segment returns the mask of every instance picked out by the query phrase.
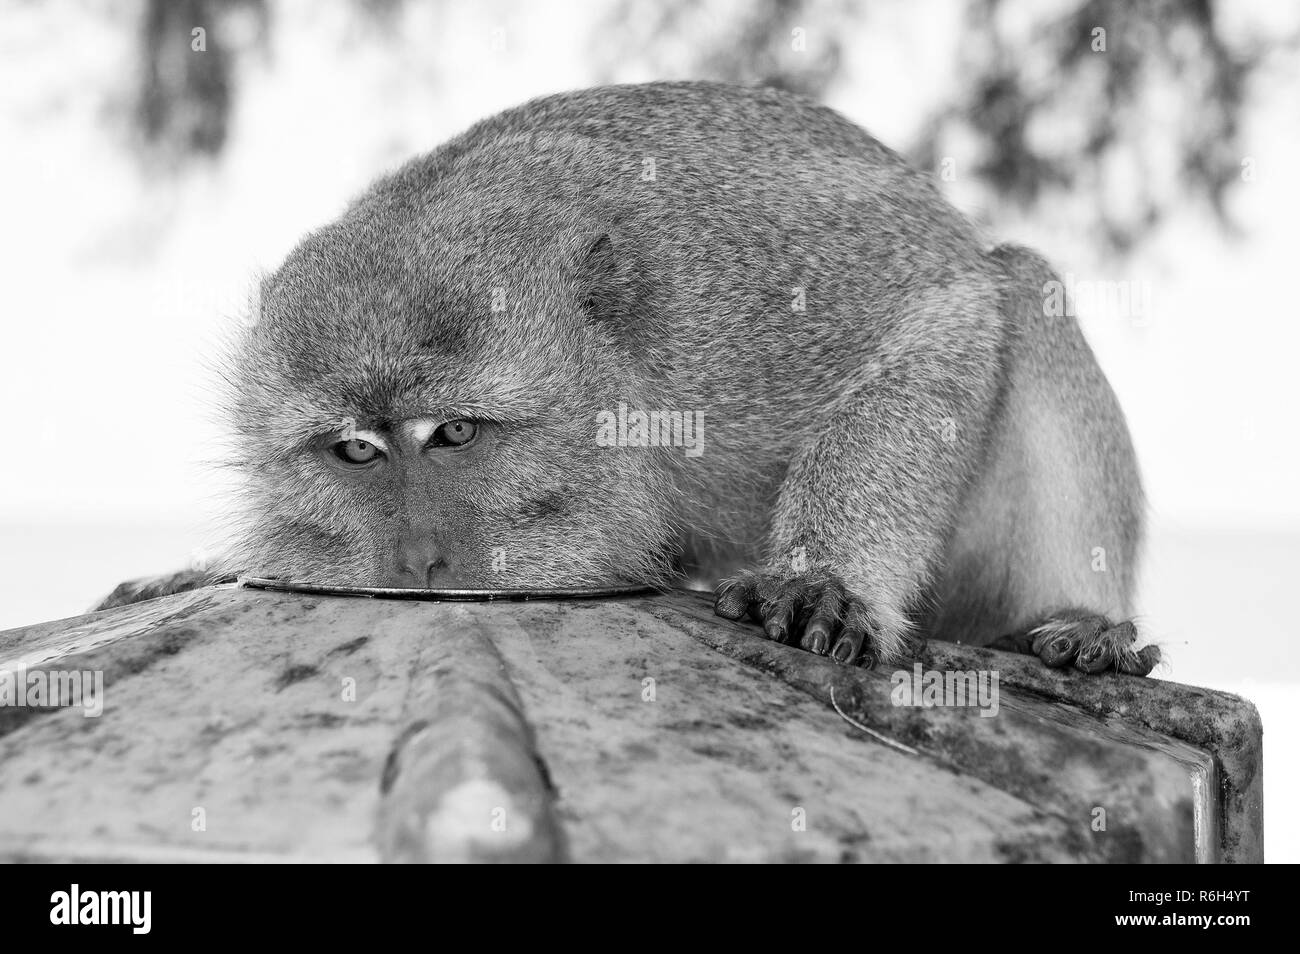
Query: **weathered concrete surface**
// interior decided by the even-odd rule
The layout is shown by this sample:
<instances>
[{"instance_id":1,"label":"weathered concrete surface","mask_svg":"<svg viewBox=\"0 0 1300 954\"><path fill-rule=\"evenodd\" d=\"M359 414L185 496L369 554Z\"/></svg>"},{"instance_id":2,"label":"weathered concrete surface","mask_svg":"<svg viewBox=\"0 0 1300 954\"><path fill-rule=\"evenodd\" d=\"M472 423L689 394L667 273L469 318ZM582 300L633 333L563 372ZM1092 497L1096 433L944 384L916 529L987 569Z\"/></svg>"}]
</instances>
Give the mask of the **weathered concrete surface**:
<instances>
[{"instance_id":1,"label":"weathered concrete surface","mask_svg":"<svg viewBox=\"0 0 1300 954\"><path fill-rule=\"evenodd\" d=\"M382 861L399 862L555 862L565 860L564 836L554 812L554 794L516 691L490 639L469 626L441 629L437 639L425 640L410 663L412 677L404 709L402 734L391 748L380 784L382 796L376 835Z\"/></svg>"},{"instance_id":2,"label":"weathered concrete surface","mask_svg":"<svg viewBox=\"0 0 1300 954\"><path fill-rule=\"evenodd\" d=\"M683 593L611 601L450 604L315 596L219 587L0 634L0 664L105 671L105 714L87 719L77 710L0 709L0 857L13 859L452 860L468 841L438 841L459 824L488 857L590 861L776 860L955 861L1258 860L1259 825L1246 804L1258 786L1258 721L1249 705L1221 694L1123 677L1079 682L1007 654L932 645L926 668L997 668L1002 672L999 715L982 719L974 709L901 709L889 704L889 674L852 670L763 640L756 629L714 618L705 600ZM918 751L912 755L876 741L851 722L862 723ZM1090 828L1096 807L1106 809L1107 831ZM1242 797L1218 799L1219 781ZM1218 748L1231 737L1242 744L1236 753Z\"/></svg>"},{"instance_id":3,"label":"weathered concrete surface","mask_svg":"<svg viewBox=\"0 0 1300 954\"><path fill-rule=\"evenodd\" d=\"M1137 838L1152 831L1170 803L1186 796L1182 786L1148 791L1146 778L1126 777L1126 759L1103 744L1116 740L1171 757L1185 766L1202 798L1193 798L1194 824L1202 829L1197 861L1256 862L1263 861L1262 724L1252 703L1231 694L1148 678L1121 676L1099 678L1043 666L1038 660L993 650L931 641L919 661L925 669L944 671L998 670L1003 694L1002 728L1018 731L986 733L966 709L900 709L889 704L889 673L825 668L816 660L753 636L756 628L717 619L707 596L694 594L684 599L654 604L649 611L673 624L686 626L696 637L719 650L765 670L827 702L838 685L840 706L863 722L1032 801L1107 805L1106 793L1128 791L1138 812L1130 817L1128 835ZM1022 729L1036 721L1044 727L1041 739L1029 743ZM1084 770L1073 779L1071 766ZM1143 794L1153 799L1142 809Z\"/></svg>"}]
</instances>

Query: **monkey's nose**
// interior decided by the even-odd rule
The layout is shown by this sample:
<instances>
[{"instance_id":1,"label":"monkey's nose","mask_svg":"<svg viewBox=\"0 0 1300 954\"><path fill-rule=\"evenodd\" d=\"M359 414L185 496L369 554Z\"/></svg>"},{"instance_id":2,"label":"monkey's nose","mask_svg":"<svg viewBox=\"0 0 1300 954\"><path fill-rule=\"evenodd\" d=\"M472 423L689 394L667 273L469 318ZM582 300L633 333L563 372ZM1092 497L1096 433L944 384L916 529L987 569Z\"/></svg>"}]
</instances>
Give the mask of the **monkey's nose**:
<instances>
[{"instance_id":1,"label":"monkey's nose","mask_svg":"<svg viewBox=\"0 0 1300 954\"><path fill-rule=\"evenodd\" d=\"M416 538L405 538L398 542L395 561L395 585L399 587L416 588L430 588L439 571L447 567L447 563L436 543L426 535Z\"/></svg>"}]
</instances>

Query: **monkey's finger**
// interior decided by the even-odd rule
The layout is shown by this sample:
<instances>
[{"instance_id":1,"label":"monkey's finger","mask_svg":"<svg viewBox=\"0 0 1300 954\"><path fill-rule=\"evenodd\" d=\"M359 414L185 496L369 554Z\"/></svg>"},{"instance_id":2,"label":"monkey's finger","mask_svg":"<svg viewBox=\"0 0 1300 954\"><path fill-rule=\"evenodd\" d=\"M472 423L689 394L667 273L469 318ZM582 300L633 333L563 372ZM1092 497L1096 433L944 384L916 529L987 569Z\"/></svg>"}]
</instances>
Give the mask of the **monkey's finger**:
<instances>
[{"instance_id":1,"label":"monkey's finger","mask_svg":"<svg viewBox=\"0 0 1300 954\"><path fill-rule=\"evenodd\" d=\"M833 616L819 612L815 612L804 627L801 643L802 648L819 655L825 655L830 645L833 631L837 621Z\"/></svg>"},{"instance_id":2,"label":"monkey's finger","mask_svg":"<svg viewBox=\"0 0 1300 954\"><path fill-rule=\"evenodd\" d=\"M1116 668L1120 672L1132 675L1147 676L1161 659L1160 649L1154 645L1148 645L1139 650L1121 654L1117 662Z\"/></svg>"},{"instance_id":3,"label":"monkey's finger","mask_svg":"<svg viewBox=\"0 0 1300 954\"><path fill-rule=\"evenodd\" d=\"M1112 667L1116 659L1116 655L1111 645L1104 641L1093 641L1080 647L1074 661L1075 667L1086 673L1093 674L1102 672Z\"/></svg>"},{"instance_id":4,"label":"monkey's finger","mask_svg":"<svg viewBox=\"0 0 1300 954\"><path fill-rule=\"evenodd\" d=\"M1131 648L1137 641L1137 630L1132 621L1123 621L1107 629L1104 634L1105 641L1110 645L1116 656Z\"/></svg>"},{"instance_id":5,"label":"monkey's finger","mask_svg":"<svg viewBox=\"0 0 1300 954\"><path fill-rule=\"evenodd\" d=\"M1082 645L1101 636L1112 624L1103 616L1065 616L1052 618L1030 631L1029 635L1034 638L1031 647L1032 653L1041 657L1050 645L1060 637L1073 642L1075 652ZM1058 648L1058 652L1065 650L1063 646Z\"/></svg>"},{"instance_id":6,"label":"monkey's finger","mask_svg":"<svg viewBox=\"0 0 1300 954\"><path fill-rule=\"evenodd\" d=\"M778 642L785 642L790 633L796 607L794 601L788 597L780 596L764 604L762 608L764 631L768 638Z\"/></svg>"},{"instance_id":7,"label":"monkey's finger","mask_svg":"<svg viewBox=\"0 0 1300 954\"><path fill-rule=\"evenodd\" d=\"M862 628L846 626L842 631L831 652L831 656L837 661L849 665L859 658L868 637L867 632ZM874 654L872 654L872 665L874 665Z\"/></svg>"},{"instance_id":8,"label":"monkey's finger","mask_svg":"<svg viewBox=\"0 0 1300 954\"><path fill-rule=\"evenodd\" d=\"M715 614L731 620L738 620L750 610L752 599L752 588L748 582L743 580L733 580L722 584L717 591L714 608Z\"/></svg>"},{"instance_id":9,"label":"monkey's finger","mask_svg":"<svg viewBox=\"0 0 1300 954\"><path fill-rule=\"evenodd\" d=\"M1030 652L1034 655L1041 655L1046 644L1062 633L1059 629L1049 629L1047 626L1031 632L1032 641L1030 644Z\"/></svg>"},{"instance_id":10,"label":"monkey's finger","mask_svg":"<svg viewBox=\"0 0 1300 954\"><path fill-rule=\"evenodd\" d=\"M1077 637L1066 634L1059 634L1043 641L1037 650L1037 654L1044 664L1051 668L1061 668L1067 666L1076 658L1079 648L1079 641Z\"/></svg>"},{"instance_id":11,"label":"monkey's finger","mask_svg":"<svg viewBox=\"0 0 1300 954\"><path fill-rule=\"evenodd\" d=\"M802 628L803 635L800 646L804 649L819 655L825 655L831 645L833 634L839 622L839 607L841 600L840 594L836 592L825 593L808 609L806 621Z\"/></svg>"},{"instance_id":12,"label":"monkey's finger","mask_svg":"<svg viewBox=\"0 0 1300 954\"><path fill-rule=\"evenodd\" d=\"M1132 654L1132 646L1136 642L1137 630L1131 621L1124 621L1106 629L1096 636L1084 638L1075 664L1081 671L1092 674L1102 672L1117 667L1118 660L1127 654Z\"/></svg>"}]
</instances>

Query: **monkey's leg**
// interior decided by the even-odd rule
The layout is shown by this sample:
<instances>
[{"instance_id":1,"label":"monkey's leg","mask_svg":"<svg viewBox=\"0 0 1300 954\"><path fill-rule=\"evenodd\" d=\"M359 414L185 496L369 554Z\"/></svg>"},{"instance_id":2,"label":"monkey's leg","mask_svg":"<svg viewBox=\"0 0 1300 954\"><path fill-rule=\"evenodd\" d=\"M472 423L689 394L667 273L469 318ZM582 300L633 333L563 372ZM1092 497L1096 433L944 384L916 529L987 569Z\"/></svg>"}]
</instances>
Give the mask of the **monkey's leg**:
<instances>
[{"instance_id":1,"label":"monkey's leg","mask_svg":"<svg viewBox=\"0 0 1300 954\"><path fill-rule=\"evenodd\" d=\"M991 647L1038 656L1048 667L1061 668L1071 665L1085 673L1094 674L1110 671L1142 676L1148 675L1160 660L1160 649L1153 644L1135 650L1137 634L1134 624L1129 620L1114 624L1109 618L1084 610L1071 609L1060 611L1036 626L1001 638L991 643Z\"/></svg>"},{"instance_id":2,"label":"monkey's leg","mask_svg":"<svg viewBox=\"0 0 1300 954\"><path fill-rule=\"evenodd\" d=\"M1041 258L1023 249L1002 246L990 256L1004 272L1006 310L1020 323L996 426L989 438L980 475L965 498L931 600L927 632L936 638L1035 654L1047 665L1093 673L1115 671L1146 675L1160 658L1156 646L1134 650L1135 630L1131 618L1144 510L1136 459L1119 405L1073 319L1044 316L1042 294L1056 276Z\"/></svg>"},{"instance_id":3,"label":"monkey's leg","mask_svg":"<svg viewBox=\"0 0 1300 954\"><path fill-rule=\"evenodd\" d=\"M106 597L93 607L92 612L126 605L216 584L234 581L235 575L218 573L208 570L184 570L175 573L127 581L120 584Z\"/></svg>"},{"instance_id":4,"label":"monkey's leg","mask_svg":"<svg viewBox=\"0 0 1300 954\"><path fill-rule=\"evenodd\" d=\"M904 340L886 343L863 385L846 395L833 412L813 424L810 438L792 461L780 492L763 567L724 582L717 591L714 611L727 618L750 617L763 625L766 636L845 662L896 661L915 646L911 615L939 559L962 493L978 460L997 386L999 321L985 309L989 297L960 299L953 291L914 319Z\"/></svg>"}]
</instances>

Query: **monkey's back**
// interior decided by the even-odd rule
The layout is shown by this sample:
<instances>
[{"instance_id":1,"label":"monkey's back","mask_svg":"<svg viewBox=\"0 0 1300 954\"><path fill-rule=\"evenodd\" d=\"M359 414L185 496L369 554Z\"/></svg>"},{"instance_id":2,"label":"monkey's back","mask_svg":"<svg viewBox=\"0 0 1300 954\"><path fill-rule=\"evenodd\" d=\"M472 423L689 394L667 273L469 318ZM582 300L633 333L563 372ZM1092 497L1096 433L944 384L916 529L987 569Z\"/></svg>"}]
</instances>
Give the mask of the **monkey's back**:
<instances>
[{"instance_id":1,"label":"monkey's back","mask_svg":"<svg viewBox=\"0 0 1300 954\"><path fill-rule=\"evenodd\" d=\"M617 255L633 260L645 298L620 333L635 343L642 366L663 374L659 390L676 401L710 408L718 425L750 426L782 410L828 406L869 361L889 332L909 320L916 289L982 282L987 272L975 228L942 198L929 179L858 127L828 108L783 91L705 83L658 83L599 88L541 98L491 117L378 185L374 194L419 209L438 233L455 235L486 257L519 259L563 230L609 231ZM968 321L966 329L942 329L946 333L1000 336L996 323Z\"/></svg>"}]
</instances>

